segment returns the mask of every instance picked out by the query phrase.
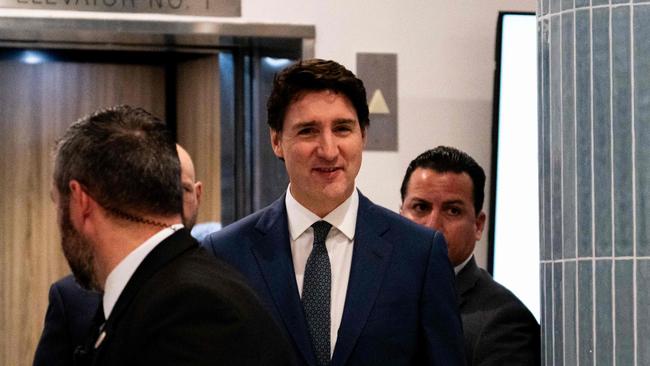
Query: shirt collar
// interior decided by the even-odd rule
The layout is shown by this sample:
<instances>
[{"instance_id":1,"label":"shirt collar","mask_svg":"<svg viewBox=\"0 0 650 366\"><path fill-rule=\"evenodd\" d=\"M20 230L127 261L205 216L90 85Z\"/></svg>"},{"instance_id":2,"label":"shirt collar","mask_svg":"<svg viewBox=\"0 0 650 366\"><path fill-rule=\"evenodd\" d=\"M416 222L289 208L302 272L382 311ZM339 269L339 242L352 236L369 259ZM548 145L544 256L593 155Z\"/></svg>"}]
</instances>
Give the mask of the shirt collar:
<instances>
[{"instance_id":1,"label":"shirt collar","mask_svg":"<svg viewBox=\"0 0 650 366\"><path fill-rule=\"evenodd\" d=\"M127 255L110 273L105 281L103 300L103 308L106 320L108 318L119 297L135 271L148 254L159 244L168 237L181 228L183 228L183 224L175 224L161 230L152 236Z\"/></svg>"},{"instance_id":2,"label":"shirt collar","mask_svg":"<svg viewBox=\"0 0 650 366\"><path fill-rule=\"evenodd\" d=\"M458 274L467 264L467 263L474 257L473 252L466 260L457 266L454 267L455 275L459 275Z\"/></svg>"},{"instance_id":3,"label":"shirt collar","mask_svg":"<svg viewBox=\"0 0 650 366\"><path fill-rule=\"evenodd\" d=\"M321 220L326 221L346 236L349 240L353 240L356 227L356 223L359 201L358 193L356 187L347 199L322 219L301 204L291 195L290 184L285 197L285 204L287 209L288 223L290 233L292 240L295 240L301 235L314 223Z\"/></svg>"}]
</instances>

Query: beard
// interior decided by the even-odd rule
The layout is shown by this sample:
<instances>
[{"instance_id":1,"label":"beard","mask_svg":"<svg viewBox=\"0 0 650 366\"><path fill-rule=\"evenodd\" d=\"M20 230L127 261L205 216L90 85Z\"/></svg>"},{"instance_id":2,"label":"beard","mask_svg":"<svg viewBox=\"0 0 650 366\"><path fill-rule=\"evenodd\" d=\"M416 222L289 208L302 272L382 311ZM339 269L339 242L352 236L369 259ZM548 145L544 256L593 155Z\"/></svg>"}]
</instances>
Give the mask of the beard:
<instances>
[{"instance_id":1,"label":"beard","mask_svg":"<svg viewBox=\"0 0 650 366\"><path fill-rule=\"evenodd\" d=\"M63 204L61 211L60 218L61 245L66 259L77 282L83 289L99 291L101 289L97 280L94 268L94 252L89 240L76 230L71 222L69 208L68 204Z\"/></svg>"}]
</instances>

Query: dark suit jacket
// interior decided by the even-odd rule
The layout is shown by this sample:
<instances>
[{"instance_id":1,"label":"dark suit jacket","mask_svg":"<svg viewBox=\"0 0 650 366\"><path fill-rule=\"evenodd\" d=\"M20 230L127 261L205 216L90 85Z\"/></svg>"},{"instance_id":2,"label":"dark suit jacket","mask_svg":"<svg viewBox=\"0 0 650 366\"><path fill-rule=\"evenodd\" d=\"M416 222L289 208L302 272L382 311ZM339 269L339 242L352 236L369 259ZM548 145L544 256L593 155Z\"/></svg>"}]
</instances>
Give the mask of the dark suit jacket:
<instances>
[{"instance_id":1,"label":"dark suit jacket","mask_svg":"<svg viewBox=\"0 0 650 366\"><path fill-rule=\"evenodd\" d=\"M128 282L105 324L106 337L96 351L93 365L269 365L290 365L294 363L294 356L286 339L267 311L263 309L256 295L245 283L244 279L229 266L206 253L190 235L188 230L181 229L162 242L148 254Z\"/></svg>"},{"instance_id":2,"label":"dark suit jacket","mask_svg":"<svg viewBox=\"0 0 650 366\"><path fill-rule=\"evenodd\" d=\"M446 245L441 234L415 224L390 211L375 205L360 194L351 270L343 315L331 365L443 365L447 366L464 364L463 341L454 288L454 273L448 260ZM223 259L241 271L280 324L284 327L304 365L315 365L315 360L293 269L285 203L283 196L270 206L207 237L202 243L218 257Z\"/></svg>"},{"instance_id":3,"label":"dark suit jacket","mask_svg":"<svg viewBox=\"0 0 650 366\"><path fill-rule=\"evenodd\" d=\"M48 308L46 313L43 332L35 352L34 366L73 366L73 353L76 347L83 344L91 328L95 311L98 307L101 299L101 293L84 290L80 288L71 274L56 282L50 287Z\"/></svg>"},{"instance_id":4,"label":"dark suit jacket","mask_svg":"<svg viewBox=\"0 0 650 366\"><path fill-rule=\"evenodd\" d=\"M510 291L492 279L488 273L477 266L473 257L459 273L456 280L459 294L459 303L464 330L466 353L469 365L519 365L540 365L540 328L535 318L520 300Z\"/></svg>"}]
</instances>

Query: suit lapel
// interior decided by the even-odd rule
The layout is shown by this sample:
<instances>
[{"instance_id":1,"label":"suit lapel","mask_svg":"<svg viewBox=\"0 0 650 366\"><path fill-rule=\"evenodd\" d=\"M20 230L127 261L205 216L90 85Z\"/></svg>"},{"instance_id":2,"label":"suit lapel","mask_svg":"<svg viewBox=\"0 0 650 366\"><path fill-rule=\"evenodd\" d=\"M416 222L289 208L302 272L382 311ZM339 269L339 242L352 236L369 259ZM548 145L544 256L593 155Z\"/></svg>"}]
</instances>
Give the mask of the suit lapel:
<instances>
[{"instance_id":1,"label":"suit lapel","mask_svg":"<svg viewBox=\"0 0 650 366\"><path fill-rule=\"evenodd\" d=\"M389 229L389 225L377 212L373 204L359 193L359 207L355 232L353 255L344 311L332 360L332 365L344 365L352 352L377 298L392 251L392 244L381 237Z\"/></svg>"},{"instance_id":2,"label":"suit lapel","mask_svg":"<svg viewBox=\"0 0 650 366\"><path fill-rule=\"evenodd\" d=\"M106 321L104 328L106 334L103 343L107 342L115 326L128 308L142 286L152 276L163 266L171 260L187 250L198 246L198 243L191 237L189 229L180 229L164 240L153 249L145 258L135 271L120 295L109 317Z\"/></svg>"},{"instance_id":3,"label":"suit lapel","mask_svg":"<svg viewBox=\"0 0 650 366\"><path fill-rule=\"evenodd\" d=\"M456 288L458 293L459 299L459 307L462 307L465 302L467 298L467 293L473 288L474 288L479 278L480 270L476 264L474 257L472 257L467 263L464 268L460 271L456 277Z\"/></svg>"},{"instance_id":4,"label":"suit lapel","mask_svg":"<svg viewBox=\"0 0 650 366\"><path fill-rule=\"evenodd\" d=\"M278 199L260 219L256 225L257 232L259 236L252 238L252 250L276 308L290 336L306 361L311 365L315 364L315 357L313 352L302 306L297 288L292 259L286 209L283 197Z\"/></svg>"}]
</instances>

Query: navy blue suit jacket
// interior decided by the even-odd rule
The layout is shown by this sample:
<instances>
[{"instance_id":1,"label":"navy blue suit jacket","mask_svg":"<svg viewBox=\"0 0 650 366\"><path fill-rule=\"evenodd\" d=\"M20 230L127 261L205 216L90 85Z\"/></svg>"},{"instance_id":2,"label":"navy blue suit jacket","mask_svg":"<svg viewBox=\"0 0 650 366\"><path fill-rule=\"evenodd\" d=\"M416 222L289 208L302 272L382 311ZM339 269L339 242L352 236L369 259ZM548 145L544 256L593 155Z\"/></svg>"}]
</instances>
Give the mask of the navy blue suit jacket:
<instances>
[{"instance_id":1,"label":"navy blue suit jacket","mask_svg":"<svg viewBox=\"0 0 650 366\"><path fill-rule=\"evenodd\" d=\"M343 315L331 365L465 365L463 339L454 286L454 273L448 259L446 243L441 233L435 232L413 223L386 209L375 205L360 194L351 270ZM241 271L290 338L302 364L314 366L315 360L293 269L285 203L283 196L270 206L205 238L202 244L216 255Z\"/></svg>"},{"instance_id":2,"label":"navy blue suit jacket","mask_svg":"<svg viewBox=\"0 0 650 366\"><path fill-rule=\"evenodd\" d=\"M49 303L45 318L44 329L37 347L33 364L35 366L68 366L73 365L73 353L76 347L85 342L93 324L93 318L98 307L102 296L100 293L82 289L76 282L72 275L68 275L51 285L49 293Z\"/></svg>"}]
</instances>

